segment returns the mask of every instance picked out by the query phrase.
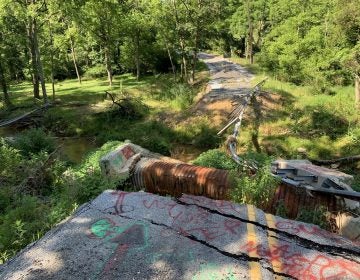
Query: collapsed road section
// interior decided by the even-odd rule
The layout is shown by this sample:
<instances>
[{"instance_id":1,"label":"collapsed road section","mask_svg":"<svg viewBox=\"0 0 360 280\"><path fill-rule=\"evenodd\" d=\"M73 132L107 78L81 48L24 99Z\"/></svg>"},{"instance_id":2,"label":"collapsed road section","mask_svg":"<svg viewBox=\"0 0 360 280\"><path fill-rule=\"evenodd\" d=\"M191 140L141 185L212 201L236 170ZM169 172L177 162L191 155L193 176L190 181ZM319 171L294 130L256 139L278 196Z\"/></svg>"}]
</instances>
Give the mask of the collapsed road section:
<instances>
[{"instance_id":1,"label":"collapsed road section","mask_svg":"<svg viewBox=\"0 0 360 280\"><path fill-rule=\"evenodd\" d=\"M27 247L14 258L0 268L0 279L360 279L360 248L359 244L321 229L317 226L280 218L263 212L253 206L236 204L230 202L189 195L184 195L179 198L164 197L144 192L106 191L94 200L82 206L68 219L45 235L42 239Z\"/></svg>"}]
</instances>

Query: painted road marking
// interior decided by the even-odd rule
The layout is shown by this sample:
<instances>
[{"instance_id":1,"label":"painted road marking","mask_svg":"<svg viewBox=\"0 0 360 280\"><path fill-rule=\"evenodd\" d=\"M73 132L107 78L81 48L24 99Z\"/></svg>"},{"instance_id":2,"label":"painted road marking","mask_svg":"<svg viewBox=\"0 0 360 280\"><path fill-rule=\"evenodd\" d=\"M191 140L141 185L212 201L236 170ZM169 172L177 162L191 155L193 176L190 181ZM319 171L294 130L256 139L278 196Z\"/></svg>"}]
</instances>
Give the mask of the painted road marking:
<instances>
[{"instance_id":1,"label":"painted road marking","mask_svg":"<svg viewBox=\"0 0 360 280\"><path fill-rule=\"evenodd\" d=\"M250 261L249 264L249 269L250 279L257 280L262 279L261 271L261 267L259 263L257 262ZM258 243L257 240L255 225L251 223L247 223L247 232L248 244L254 244L254 247L256 247ZM256 215L254 206L250 205L247 205L247 209L248 217L249 221L254 222L256 221ZM249 252L249 257L259 258L259 255L257 254L257 250L253 250Z\"/></svg>"},{"instance_id":2,"label":"painted road marking","mask_svg":"<svg viewBox=\"0 0 360 280\"><path fill-rule=\"evenodd\" d=\"M273 248L278 248L277 236L276 232L270 232L268 229L268 242L269 250L271 255L273 254L272 249ZM282 263L280 259L282 257L280 256L277 258L271 258L271 264L274 271L280 273L282 272ZM268 228L270 228L275 229L276 227L275 223L274 216L270 214L265 214L265 216ZM275 278L279 280L284 279L281 275ZM269 235L272 234L272 236Z\"/></svg>"}]
</instances>

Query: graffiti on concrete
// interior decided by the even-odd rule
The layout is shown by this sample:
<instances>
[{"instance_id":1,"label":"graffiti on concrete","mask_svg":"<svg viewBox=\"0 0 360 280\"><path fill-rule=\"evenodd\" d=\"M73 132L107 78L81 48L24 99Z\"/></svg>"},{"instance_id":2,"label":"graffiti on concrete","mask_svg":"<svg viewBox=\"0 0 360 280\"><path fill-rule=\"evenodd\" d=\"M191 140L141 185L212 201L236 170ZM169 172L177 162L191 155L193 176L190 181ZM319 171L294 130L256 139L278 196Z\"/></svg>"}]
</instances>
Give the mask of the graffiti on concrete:
<instances>
[{"instance_id":1,"label":"graffiti on concrete","mask_svg":"<svg viewBox=\"0 0 360 280\"><path fill-rule=\"evenodd\" d=\"M272 267L275 272L303 279L337 279L347 277L351 279L360 279L360 274L357 263L328 253L297 245L296 243L290 243L283 239L277 231L269 230L275 228L280 231L286 232L294 236L305 236L309 240L326 239L342 244L343 239L316 226L283 219L267 214L264 219L264 213L246 206L236 205L230 202L212 201L208 199L194 198L191 204L191 198L187 197L187 203L180 199L181 204L176 201L145 193L138 194L130 199L127 193L119 192L114 206L119 214L127 198L131 201L135 200L141 214L144 210L148 213L147 220L159 221L182 236L190 236L191 242L203 241L222 250L226 244L232 244L226 252L237 255L247 255L249 259L249 271L257 275L262 267L257 262L257 266L250 265L252 257L262 259ZM201 269L196 275L195 279L211 279L212 274L203 274ZM269 229L267 230L253 223L264 223ZM232 211L238 211L242 209L239 220ZM201 206L205 203L207 207L200 207L196 205L202 199ZM160 234L165 237L170 233L166 230ZM161 257L156 255L151 259L155 261ZM222 215L230 212L233 216ZM217 209L217 213L208 210ZM262 221L256 219L263 216ZM227 279L231 279L230 273ZM261 242L267 239L268 242Z\"/></svg>"},{"instance_id":2,"label":"graffiti on concrete","mask_svg":"<svg viewBox=\"0 0 360 280\"><path fill-rule=\"evenodd\" d=\"M358 271L353 262L344 259L340 259L321 253L307 255L300 252L294 252L294 248L292 248L290 244L278 243L277 245L267 246L250 241L240 249L249 254L255 252L259 257L264 259L271 263L278 263L279 267L273 267L275 272L281 273L293 276L293 277L307 280L318 279L360 279L360 271Z\"/></svg>"},{"instance_id":3,"label":"graffiti on concrete","mask_svg":"<svg viewBox=\"0 0 360 280\"><path fill-rule=\"evenodd\" d=\"M260 210L256 210L256 215L261 218L256 220L260 223L269 228L289 233L289 234L299 236L306 239L311 240L322 238L323 242L329 243L340 246L360 246L359 242L349 240L337 235L322 229L315 225L305 224L300 222L283 219L266 213L267 216L271 216L274 221L271 225L263 222L264 213ZM180 200L182 202L191 205L196 205L210 209L215 210L220 213L229 214L244 219L248 219L245 209L247 205L239 205L228 201L214 200L204 197L198 197L187 195L183 195Z\"/></svg>"},{"instance_id":4,"label":"graffiti on concrete","mask_svg":"<svg viewBox=\"0 0 360 280\"><path fill-rule=\"evenodd\" d=\"M202 222L212 215L211 213L201 208L195 207L192 211L188 211L185 206L173 201L165 202L154 197L148 196L143 201L143 205L148 209L153 209L166 210L168 217L172 219L172 227L178 231L183 235L192 235L195 233L201 234L205 241L213 240L229 234L237 235L237 229L244 223L239 220L228 218L217 221L209 220L206 223Z\"/></svg>"},{"instance_id":5,"label":"graffiti on concrete","mask_svg":"<svg viewBox=\"0 0 360 280\"><path fill-rule=\"evenodd\" d=\"M91 225L90 231L89 238L99 239L103 239L105 243L112 244L113 250L109 257L106 261L97 277L101 279L105 279L112 269L116 267L118 263L122 261L130 251L139 250L143 250L148 244L148 236L147 229L146 225L140 222L135 223L124 226L119 226L109 218L99 220Z\"/></svg>"},{"instance_id":6,"label":"graffiti on concrete","mask_svg":"<svg viewBox=\"0 0 360 280\"><path fill-rule=\"evenodd\" d=\"M120 151L126 160L127 160L133 156L134 154L135 156L135 153L131 147L131 146L128 145L126 146Z\"/></svg>"},{"instance_id":7,"label":"graffiti on concrete","mask_svg":"<svg viewBox=\"0 0 360 280\"><path fill-rule=\"evenodd\" d=\"M207 208L220 212L230 212L236 214L242 214L241 209L242 208L230 201L210 199L206 197L194 196L183 195L181 198L181 201L187 204L192 205L192 204L196 205L200 205Z\"/></svg>"},{"instance_id":8,"label":"graffiti on concrete","mask_svg":"<svg viewBox=\"0 0 360 280\"><path fill-rule=\"evenodd\" d=\"M324 238L330 241L334 242L339 245L346 245L355 244L355 242L348 240L337 235L322 229L314 225L301 223L288 220L281 220L275 223L276 229L280 230L285 231L293 235L302 236L308 236L309 239L314 238Z\"/></svg>"},{"instance_id":9,"label":"graffiti on concrete","mask_svg":"<svg viewBox=\"0 0 360 280\"><path fill-rule=\"evenodd\" d=\"M124 203L125 197L125 196L129 194L130 193L119 191L121 192L113 192L112 194L117 197L116 200L114 207L115 213L118 215L128 212L130 212L134 210L134 206L132 205L127 205Z\"/></svg>"}]
</instances>

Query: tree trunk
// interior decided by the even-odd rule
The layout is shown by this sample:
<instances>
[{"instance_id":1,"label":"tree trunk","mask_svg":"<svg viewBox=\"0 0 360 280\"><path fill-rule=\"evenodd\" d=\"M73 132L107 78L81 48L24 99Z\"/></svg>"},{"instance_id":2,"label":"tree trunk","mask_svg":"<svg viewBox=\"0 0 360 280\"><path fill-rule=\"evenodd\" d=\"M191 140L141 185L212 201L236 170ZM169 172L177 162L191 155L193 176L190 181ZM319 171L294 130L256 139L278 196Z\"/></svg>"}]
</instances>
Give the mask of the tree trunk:
<instances>
[{"instance_id":1,"label":"tree trunk","mask_svg":"<svg viewBox=\"0 0 360 280\"><path fill-rule=\"evenodd\" d=\"M112 78L113 80L112 73L111 65L109 50L107 46L104 49L105 55L105 59L106 69L108 76L109 85L112 87Z\"/></svg>"},{"instance_id":2,"label":"tree trunk","mask_svg":"<svg viewBox=\"0 0 360 280\"><path fill-rule=\"evenodd\" d=\"M192 68L191 79L191 83L195 83L195 73L196 69L197 55L197 46L194 50L192 61Z\"/></svg>"},{"instance_id":3,"label":"tree trunk","mask_svg":"<svg viewBox=\"0 0 360 280\"><path fill-rule=\"evenodd\" d=\"M52 92L52 97L53 103L55 100L55 91L54 74L54 48L53 35L50 23L49 22L49 27L51 43L51 74Z\"/></svg>"},{"instance_id":4,"label":"tree trunk","mask_svg":"<svg viewBox=\"0 0 360 280\"><path fill-rule=\"evenodd\" d=\"M136 79L139 80L140 78L140 47L139 30L137 30L135 37L135 54L136 72Z\"/></svg>"},{"instance_id":5,"label":"tree trunk","mask_svg":"<svg viewBox=\"0 0 360 280\"><path fill-rule=\"evenodd\" d=\"M175 65L174 65L172 57L168 44L166 42L166 47L168 54L169 59L171 64L172 70L174 76L174 80L176 80L176 72Z\"/></svg>"},{"instance_id":6,"label":"tree trunk","mask_svg":"<svg viewBox=\"0 0 360 280\"><path fill-rule=\"evenodd\" d=\"M28 38L30 59L31 63L31 72L33 88L33 92L34 98L39 99L40 99L39 86L39 78L38 69L36 63L36 54L34 44L33 23L33 18L29 17L28 21L27 32Z\"/></svg>"},{"instance_id":7,"label":"tree trunk","mask_svg":"<svg viewBox=\"0 0 360 280\"><path fill-rule=\"evenodd\" d=\"M38 43L37 30L37 26L36 21L37 20L33 19L33 32L34 44L35 56L36 60L37 72L38 72L42 90L43 98L45 104L48 103L48 99L47 95L45 82L43 68L41 60L41 57Z\"/></svg>"},{"instance_id":8,"label":"tree trunk","mask_svg":"<svg viewBox=\"0 0 360 280\"><path fill-rule=\"evenodd\" d=\"M185 50L185 44L183 39L180 39L181 52L182 60L181 58L182 70L181 77L183 81L187 80L187 64Z\"/></svg>"},{"instance_id":9,"label":"tree trunk","mask_svg":"<svg viewBox=\"0 0 360 280\"><path fill-rule=\"evenodd\" d=\"M187 81L187 66L185 52L185 43L181 33L179 29L179 21L177 4L176 0L172 0L173 8L173 12L175 16L175 28L178 36L181 49L181 75L181 79L183 82L186 78Z\"/></svg>"},{"instance_id":10,"label":"tree trunk","mask_svg":"<svg viewBox=\"0 0 360 280\"><path fill-rule=\"evenodd\" d=\"M195 83L195 75L197 59L198 48L199 40L199 32L200 34L199 26L199 22L198 20L197 24L195 36L195 45L193 50L192 67L191 79L191 83ZM200 7L199 8L200 10Z\"/></svg>"},{"instance_id":11,"label":"tree trunk","mask_svg":"<svg viewBox=\"0 0 360 280\"><path fill-rule=\"evenodd\" d=\"M360 109L360 76L356 74L355 77L355 103L356 107Z\"/></svg>"},{"instance_id":12,"label":"tree trunk","mask_svg":"<svg viewBox=\"0 0 360 280\"><path fill-rule=\"evenodd\" d=\"M81 76L80 76L77 64L77 62L75 50L72 37L70 37L70 41L72 57L76 73L79 84L81 84L82 83Z\"/></svg>"},{"instance_id":13,"label":"tree trunk","mask_svg":"<svg viewBox=\"0 0 360 280\"><path fill-rule=\"evenodd\" d=\"M8 90L7 84L5 76L4 69L1 63L1 59L0 61L0 84L3 92L4 100L5 107L8 108L12 106L9 95Z\"/></svg>"},{"instance_id":14,"label":"tree trunk","mask_svg":"<svg viewBox=\"0 0 360 280\"><path fill-rule=\"evenodd\" d=\"M247 53L246 55L250 62L250 64L253 64L253 26L253 22L251 17L250 0L247 0L247 6L248 22L248 26L247 45Z\"/></svg>"}]
</instances>

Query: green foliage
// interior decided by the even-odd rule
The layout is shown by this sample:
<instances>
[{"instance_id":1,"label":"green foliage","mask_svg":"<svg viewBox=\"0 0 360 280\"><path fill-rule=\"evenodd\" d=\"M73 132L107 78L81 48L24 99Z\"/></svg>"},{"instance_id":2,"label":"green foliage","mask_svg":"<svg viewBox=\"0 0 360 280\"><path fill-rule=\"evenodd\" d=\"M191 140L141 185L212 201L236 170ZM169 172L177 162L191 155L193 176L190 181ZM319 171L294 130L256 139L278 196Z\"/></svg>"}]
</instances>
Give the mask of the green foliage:
<instances>
[{"instance_id":1,"label":"green foliage","mask_svg":"<svg viewBox=\"0 0 360 280\"><path fill-rule=\"evenodd\" d=\"M234 182L234 186L231 192L231 199L235 202L242 203L251 204L263 209L266 207L271 196L274 192L276 187L279 183L279 180L272 175L269 168L270 164L270 159L267 159L260 167L255 174L249 174L243 171L234 171L230 174ZM251 155L250 157L244 157L245 160L249 161L253 159Z\"/></svg>"},{"instance_id":2,"label":"green foliage","mask_svg":"<svg viewBox=\"0 0 360 280\"><path fill-rule=\"evenodd\" d=\"M5 173L1 174L0 179L7 184L2 184L0 191L0 264L12 256L26 245L39 238L51 227L72 213L79 205L88 201L99 194L104 190L114 188L119 184L119 179L109 179L101 173L99 165L99 159L110 151L116 148L122 142L114 141L105 144L98 150L87 157L82 164L74 167L66 167L64 163L56 161L50 166L41 172L41 176L34 176L36 179L35 185L26 186L33 188L30 195L23 192L19 192L15 186L4 176ZM0 145L0 154L12 154L17 161L11 163L13 168L19 168L20 163L26 166L20 176L19 181L34 173L33 170L42 165L44 160L47 156L47 153L30 154L28 158L22 160L17 151L4 144ZM37 197L46 198L48 199L41 199Z\"/></svg>"},{"instance_id":3,"label":"green foliage","mask_svg":"<svg viewBox=\"0 0 360 280\"><path fill-rule=\"evenodd\" d=\"M201 154L197 159L193 161L193 164L203 166L230 170L230 176L233 186L230 193L231 198L234 202L241 203L251 204L263 209L267 206L268 201L280 181L272 175L269 168L271 160L273 159L263 154L253 153L248 153L240 156L247 161L255 161L258 163L259 167L255 174L249 174L248 171L240 169L238 165L222 151L216 149L214 150L210 150Z\"/></svg>"},{"instance_id":4,"label":"green foliage","mask_svg":"<svg viewBox=\"0 0 360 280\"><path fill-rule=\"evenodd\" d=\"M200 166L217 168L218 169L223 169L230 170L235 169L237 168L237 164L224 152L218 149L213 149L205 152L201 154L193 161L192 160L192 164Z\"/></svg>"},{"instance_id":5,"label":"green foliage","mask_svg":"<svg viewBox=\"0 0 360 280\"><path fill-rule=\"evenodd\" d=\"M303 222L317 225L322 228L328 230L330 230L329 219L328 213L326 207L322 206L316 206L315 208L310 209L306 207L303 207L299 209L298 214L295 220ZM288 214L283 200L279 201L278 202L276 208L276 215L284 218L288 218Z\"/></svg>"},{"instance_id":6,"label":"green foliage","mask_svg":"<svg viewBox=\"0 0 360 280\"><path fill-rule=\"evenodd\" d=\"M189 143L197 147L202 148L207 148L211 149L219 146L223 139L217 135L217 128L212 125L207 117L195 117L191 122L187 122L176 128L176 132L180 135L182 141L189 141Z\"/></svg>"},{"instance_id":7,"label":"green foliage","mask_svg":"<svg viewBox=\"0 0 360 280\"><path fill-rule=\"evenodd\" d=\"M320 227L325 229L329 229L329 225L328 221L327 210L324 206L318 206L314 209L308 210L310 209L304 208L300 209L300 210L297 217L296 218L297 221L302 221L302 222L314 224L320 226Z\"/></svg>"},{"instance_id":8,"label":"green foliage","mask_svg":"<svg viewBox=\"0 0 360 280\"><path fill-rule=\"evenodd\" d=\"M0 263L3 263L7 258L15 253L29 243L33 241L35 236L37 236L39 232L43 232L48 229L48 225L46 221L47 210L47 206L41 203L36 197L26 195L19 198L6 213L5 215L0 216Z\"/></svg>"},{"instance_id":9,"label":"green foliage","mask_svg":"<svg viewBox=\"0 0 360 280\"><path fill-rule=\"evenodd\" d=\"M182 110L188 109L192 104L194 99L196 95L196 91L192 87L187 84L183 83L179 83L171 81L166 81L164 77L160 77L158 83L161 83L165 86L157 92L153 92L151 96L157 100L164 101L168 102L169 105L175 109Z\"/></svg>"},{"instance_id":10,"label":"green foliage","mask_svg":"<svg viewBox=\"0 0 360 280\"><path fill-rule=\"evenodd\" d=\"M30 129L19 135L15 140L13 145L20 151L22 155L29 157L32 154L37 154L41 152L45 152L50 153L55 150L55 144L54 140L41 129Z\"/></svg>"},{"instance_id":11,"label":"green foliage","mask_svg":"<svg viewBox=\"0 0 360 280\"><path fill-rule=\"evenodd\" d=\"M148 115L149 111L149 107L144 103L140 97L134 98L127 94L122 94L119 98L116 96L117 100L114 102L118 103L113 105L113 109L107 112L101 113L99 114L105 114L108 120L122 118L120 119L135 120L139 120L143 118Z\"/></svg>"},{"instance_id":12,"label":"green foliage","mask_svg":"<svg viewBox=\"0 0 360 280\"><path fill-rule=\"evenodd\" d=\"M117 179L112 180L102 174L99 165L100 158L112 150L113 150L122 143L118 141L113 141L105 144L98 150L88 155L81 165L73 168L69 168L64 174L63 179L59 182L58 187L59 189L65 188L66 192L62 195L68 195L68 199L73 203L83 203L100 194L103 190L115 188L118 182Z\"/></svg>"},{"instance_id":13,"label":"green foliage","mask_svg":"<svg viewBox=\"0 0 360 280\"><path fill-rule=\"evenodd\" d=\"M315 93L322 93L331 94L330 87L334 85L346 85L350 83L352 78L349 74L349 68L343 62L349 54L349 46L346 41L346 37L339 27L339 21L346 25L342 19L348 15L354 14L345 12L341 17L337 11L344 9L338 7L335 1L311 1L307 4L301 4L296 0L292 1L276 1L270 5L270 12L269 19L272 23L270 31L264 37L264 44L258 56L260 64L266 69L270 71L279 79L292 82L296 84L306 84L311 85Z\"/></svg>"},{"instance_id":14,"label":"green foliage","mask_svg":"<svg viewBox=\"0 0 360 280\"><path fill-rule=\"evenodd\" d=\"M1 185L1 181L5 181L12 182L16 181L17 177L18 177L16 173L18 172L13 172L18 169L19 166L22 161L22 158L18 150L17 150L12 147L2 138L0 138L0 183Z\"/></svg>"},{"instance_id":15,"label":"green foliage","mask_svg":"<svg viewBox=\"0 0 360 280\"><path fill-rule=\"evenodd\" d=\"M188 109L190 105L192 105L195 94L196 94L193 89L189 86L188 85L179 83L174 85L165 92L166 99L169 100L171 105L175 108L182 110Z\"/></svg>"},{"instance_id":16,"label":"green foliage","mask_svg":"<svg viewBox=\"0 0 360 280\"><path fill-rule=\"evenodd\" d=\"M105 76L106 74L106 68L101 64L97 64L95 65L90 67L85 70L84 77L89 78L100 78Z\"/></svg>"}]
</instances>

